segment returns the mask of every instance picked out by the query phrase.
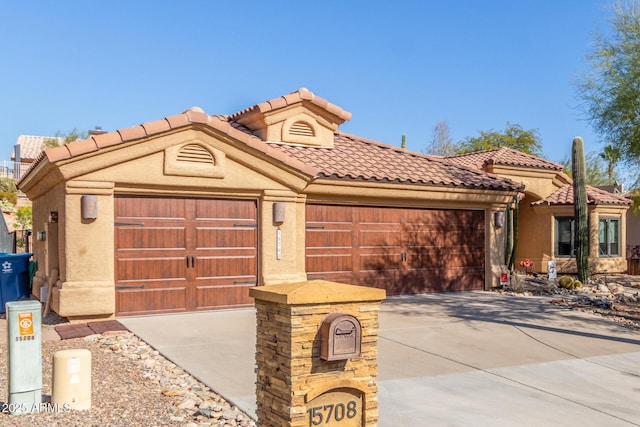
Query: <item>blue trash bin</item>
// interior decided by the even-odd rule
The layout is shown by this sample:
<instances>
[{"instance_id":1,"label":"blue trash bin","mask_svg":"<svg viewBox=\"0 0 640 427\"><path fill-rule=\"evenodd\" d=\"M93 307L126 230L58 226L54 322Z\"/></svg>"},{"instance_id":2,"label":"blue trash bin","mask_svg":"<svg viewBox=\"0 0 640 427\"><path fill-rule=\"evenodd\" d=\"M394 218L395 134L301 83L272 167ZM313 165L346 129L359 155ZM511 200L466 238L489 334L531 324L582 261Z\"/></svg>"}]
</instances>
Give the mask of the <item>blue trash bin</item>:
<instances>
[{"instance_id":1,"label":"blue trash bin","mask_svg":"<svg viewBox=\"0 0 640 427\"><path fill-rule=\"evenodd\" d=\"M31 253L9 254L11 253L0 253L0 313L5 313L5 303L30 298L31 291L30 287L29 268Z\"/></svg>"}]
</instances>

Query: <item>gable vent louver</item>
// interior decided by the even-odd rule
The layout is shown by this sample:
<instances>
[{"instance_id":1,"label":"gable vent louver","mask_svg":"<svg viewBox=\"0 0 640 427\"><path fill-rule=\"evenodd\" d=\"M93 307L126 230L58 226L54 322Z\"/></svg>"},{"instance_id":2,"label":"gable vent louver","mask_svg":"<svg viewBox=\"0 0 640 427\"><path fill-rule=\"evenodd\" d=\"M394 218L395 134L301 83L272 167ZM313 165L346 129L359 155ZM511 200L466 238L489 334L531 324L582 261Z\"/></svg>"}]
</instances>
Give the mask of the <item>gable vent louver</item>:
<instances>
[{"instance_id":1,"label":"gable vent louver","mask_svg":"<svg viewBox=\"0 0 640 427\"><path fill-rule=\"evenodd\" d=\"M300 136L313 137L315 136L314 129L308 124L304 122L298 121L291 125L289 132L291 135Z\"/></svg>"},{"instance_id":2,"label":"gable vent louver","mask_svg":"<svg viewBox=\"0 0 640 427\"><path fill-rule=\"evenodd\" d=\"M211 164L214 165L215 163L214 159L211 153L201 146L196 144L189 144L182 148L176 157L176 161L181 162L190 162Z\"/></svg>"}]
</instances>

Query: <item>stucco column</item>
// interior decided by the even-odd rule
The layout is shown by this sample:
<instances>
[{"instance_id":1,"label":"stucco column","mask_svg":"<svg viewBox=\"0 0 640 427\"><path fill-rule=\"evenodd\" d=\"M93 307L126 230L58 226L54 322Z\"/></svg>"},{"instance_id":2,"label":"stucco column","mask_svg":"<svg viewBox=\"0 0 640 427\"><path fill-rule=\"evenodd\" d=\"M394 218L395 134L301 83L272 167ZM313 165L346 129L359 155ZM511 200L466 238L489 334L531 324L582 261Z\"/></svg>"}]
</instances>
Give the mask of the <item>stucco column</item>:
<instances>
[{"instance_id":1,"label":"stucco column","mask_svg":"<svg viewBox=\"0 0 640 427\"><path fill-rule=\"evenodd\" d=\"M73 318L79 316L113 316L115 308L114 265L112 261L114 252L114 214L113 183L82 181L68 181L65 187L65 207L64 215L65 237L61 261L65 266L60 286L53 289L53 309L62 316ZM95 212L82 212L83 196L91 196L84 201L95 207Z\"/></svg>"},{"instance_id":2,"label":"stucco column","mask_svg":"<svg viewBox=\"0 0 640 427\"><path fill-rule=\"evenodd\" d=\"M304 248L304 234L305 228L304 205L305 199L300 197L294 192L282 190L265 190L260 204L260 228L259 232L261 284L267 285L298 282L306 280L305 263Z\"/></svg>"},{"instance_id":3,"label":"stucco column","mask_svg":"<svg viewBox=\"0 0 640 427\"><path fill-rule=\"evenodd\" d=\"M491 289L491 287L499 285L500 274L505 264L505 241L506 215L505 211L506 209L504 205L494 205L485 211L486 246L485 279L485 290ZM502 226L496 227L496 213L501 212L503 220Z\"/></svg>"}]
</instances>

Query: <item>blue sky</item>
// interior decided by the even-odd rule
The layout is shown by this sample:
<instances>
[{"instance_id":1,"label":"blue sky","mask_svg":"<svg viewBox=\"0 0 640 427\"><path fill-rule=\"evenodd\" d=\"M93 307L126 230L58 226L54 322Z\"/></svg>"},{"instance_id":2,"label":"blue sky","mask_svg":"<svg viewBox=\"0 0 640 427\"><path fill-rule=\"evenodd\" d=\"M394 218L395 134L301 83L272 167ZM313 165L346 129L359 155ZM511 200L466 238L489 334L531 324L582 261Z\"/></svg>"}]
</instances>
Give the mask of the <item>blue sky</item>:
<instances>
[{"instance_id":1,"label":"blue sky","mask_svg":"<svg viewBox=\"0 0 640 427\"><path fill-rule=\"evenodd\" d=\"M303 87L354 114L340 130L396 146L406 133L409 149L421 151L431 142L436 121L445 120L455 141L478 135L479 131L504 130L507 122L540 132L546 157L557 162L570 153L573 136L583 136L588 152L602 149L579 107L574 84L580 72L588 69L585 58L597 31L606 32L609 0L536 0L312 1L125 1L93 2L0 0L0 160L9 158L18 135L51 135L77 128L85 131L99 125L108 132L175 114L197 105L210 114L229 114Z\"/></svg>"}]
</instances>

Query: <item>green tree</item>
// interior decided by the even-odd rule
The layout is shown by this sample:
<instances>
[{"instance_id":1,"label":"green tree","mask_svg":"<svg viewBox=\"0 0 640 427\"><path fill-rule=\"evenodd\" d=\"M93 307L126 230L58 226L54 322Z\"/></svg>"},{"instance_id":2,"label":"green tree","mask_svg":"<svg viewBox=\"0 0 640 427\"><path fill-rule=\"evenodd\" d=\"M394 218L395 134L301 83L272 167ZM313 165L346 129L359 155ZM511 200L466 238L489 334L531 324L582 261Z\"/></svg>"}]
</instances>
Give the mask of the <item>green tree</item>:
<instances>
[{"instance_id":1,"label":"green tree","mask_svg":"<svg viewBox=\"0 0 640 427\"><path fill-rule=\"evenodd\" d=\"M64 144L80 139L85 139L88 137L88 133L85 131L81 131L76 128L74 128L66 133L57 130L53 137L44 139L44 143L45 147L49 148L53 148L61 145L61 143Z\"/></svg>"},{"instance_id":2,"label":"green tree","mask_svg":"<svg viewBox=\"0 0 640 427\"><path fill-rule=\"evenodd\" d=\"M618 162L620 161L621 155L620 149L611 145L607 145L599 155L607 164L607 170L608 184L613 185L617 180L617 174L615 169Z\"/></svg>"},{"instance_id":3,"label":"green tree","mask_svg":"<svg viewBox=\"0 0 640 427\"><path fill-rule=\"evenodd\" d=\"M14 228L24 230L28 229L32 227L32 208L29 206L23 206L16 209L15 213L16 217L14 224Z\"/></svg>"},{"instance_id":4,"label":"green tree","mask_svg":"<svg viewBox=\"0 0 640 427\"><path fill-rule=\"evenodd\" d=\"M640 165L640 89L640 3L636 0L630 1L618 1L612 5L608 21L612 30L609 35L596 34L593 49L587 57L591 70L582 75L577 84L579 97L582 102L582 107L598 135L606 142L620 151L621 159L632 165ZM637 167L634 172L636 179L640 178Z\"/></svg>"},{"instance_id":5,"label":"green tree","mask_svg":"<svg viewBox=\"0 0 640 427\"><path fill-rule=\"evenodd\" d=\"M468 137L458 143L456 149L457 154L461 154L498 148L507 147L529 154L540 156L542 152L542 147L541 138L537 129L524 130L521 125L507 123L504 132L497 132L493 131L487 132L481 131L479 137Z\"/></svg>"},{"instance_id":6,"label":"green tree","mask_svg":"<svg viewBox=\"0 0 640 427\"><path fill-rule=\"evenodd\" d=\"M603 159L601 153L591 152L585 155L586 179L586 184L593 186L601 186L610 184L607 173L607 169L603 162ZM564 171L568 176L572 177L572 166L571 157L567 156L559 162L564 166Z\"/></svg>"}]
</instances>

